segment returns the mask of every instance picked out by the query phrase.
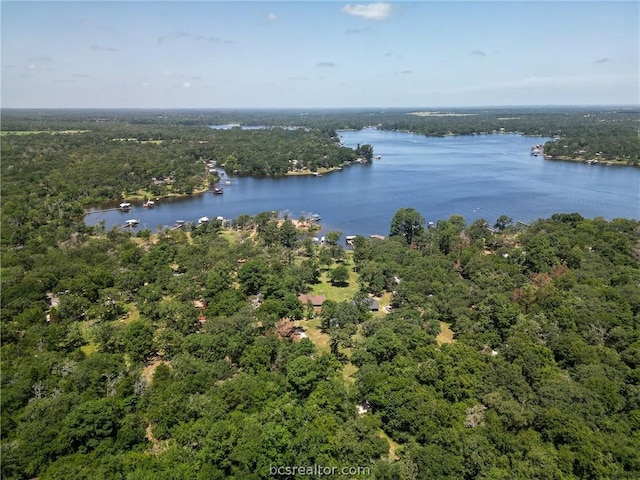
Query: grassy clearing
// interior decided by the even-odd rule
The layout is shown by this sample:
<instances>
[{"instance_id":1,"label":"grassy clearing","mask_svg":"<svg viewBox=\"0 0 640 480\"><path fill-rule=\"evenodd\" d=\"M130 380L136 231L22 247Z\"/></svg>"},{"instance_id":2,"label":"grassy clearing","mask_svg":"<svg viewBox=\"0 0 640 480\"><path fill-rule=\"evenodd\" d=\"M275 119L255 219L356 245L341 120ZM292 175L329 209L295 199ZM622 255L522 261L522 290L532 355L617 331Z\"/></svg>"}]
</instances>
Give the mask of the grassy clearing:
<instances>
[{"instance_id":1,"label":"grassy clearing","mask_svg":"<svg viewBox=\"0 0 640 480\"><path fill-rule=\"evenodd\" d=\"M314 344L320 353L330 353L330 337L321 331L320 324L320 319L314 319L312 320L302 320L293 322L295 325L304 328L308 337Z\"/></svg>"},{"instance_id":2,"label":"grassy clearing","mask_svg":"<svg viewBox=\"0 0 640 480\"><path fill-rule=\"evenodd\" d=\"M380 430L378 434L380 437L387 441L389 445L389 450L388 454L389 460L394 461L400 459L396 452L400 447L400 445L389 437L384 431Z\"/></svg>"},{"instance_id":3,"label":"grassy clearing","mask_svg":"<svg viewBox=\"0 0 640 480\"><path fill-rule=\"evenodd\" d=\"M358 285L358 276L356 272L350 271L350 277L347 286L341 287L333 286L328 279L328 271L322 271L320 278L320 283L312 286L312 295L324 295L326 299L338 302L351 300L357 292L359 288Z\"/></svg>"},{"instance_id":4,"label":"grassy clearing","mask_svg":"<svg viewBox=\"0 0 640 480\"><path fill-rule=\"evenodd\" d=\"M347 362L344 367L342 371L342 375L343 379L344 382L351 385L355 383L355 379L354 376L356 372L357 374L358 368L350 362Z\"/></svg>"},{"instance_id":5,"label":"grassy clearing","mask_svg":"<svg viewBox=\"0 0 640 480\"><path fill-rule=\"evenodd\" d=\"M127 197L128 198L132 200L137 199L141 200L154 199L158 199L157 195L154 195L151 191L143 189L138 189L134 194Z\"/></svg>"},{"instance_id":6,"label":"grassy clearing","mask_svg":"<svg viewBox=\"0 0 640 480\"><path fill-rule=\"evenodd\" d=\"M140 376L150 383L156 370L159 365L164 364L169 365L168 362L162 361L163 360L158 360L153 362L146 366L145 367L142 371Z\"/></svg>"},{"instance_id":7,"label":"grassy clearing","mask_svg":"<svg viewBox=\"0 0 640 480\"><path fill-rule=\"evenodd\" d=\"M93 338L91 331L95 322L94 320L89 320L87 321L79 322L79 327L82 337L87 344L80 347L80 349L87 357L98 351L98 345Z\"/></svg>"},{"instance_id":8,"label":"grassy clearing","mask_svg":"<svg viewBox=\"0 0 640 480\"><path fill-rule=\"evenodd\" d=\"M242 242L243 238L247 233L241 231L230 229L224 229L218 234L227 240L231 244L238 244Z\"/></svg>"},{"instance_id":9,"label":"grassy clearing","mask_svg":"<svg viewBox=\"0 0 640 480\"><path fill-rule=\"evenodd\" d=\"M98 346L95 342L91 341L86 345L83 345L80 349L87 357L97 352L98 350Z\"/></svg>"},{"instance_id":10,"label":"grassy clearing","mask_svg":"<svg viewBox=\"0 0 640 480\"><path fill-rule=\"evenodd\" d=\"M129 324L134 322L140 319L140 313L136 306L132 303L129 303L124 306L127 310L127 313L120 318L117 323L125 324Z\"/></svg>"},{"instance_id":11,"label":"grassy clearing","mask_svg":"<svg viewBox=\"0 0 640 480\"><path fill-rule=\"evenodd\" d=\"M436 336L436 340L439 346L445 343L451 343L455 342L454 336L454 332L451 330L450 325L444 322L440 322L440 333Z\"/></svg>"}]
</instances>

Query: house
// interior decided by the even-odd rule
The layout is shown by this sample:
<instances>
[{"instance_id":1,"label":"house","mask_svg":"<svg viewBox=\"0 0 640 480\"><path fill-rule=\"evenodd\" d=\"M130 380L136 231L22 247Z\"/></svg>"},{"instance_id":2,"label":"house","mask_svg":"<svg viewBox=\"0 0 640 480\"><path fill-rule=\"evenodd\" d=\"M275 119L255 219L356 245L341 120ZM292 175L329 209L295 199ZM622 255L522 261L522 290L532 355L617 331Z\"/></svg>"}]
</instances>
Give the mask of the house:
<instances>
[{"instance_id":1,"label":"house","mask_svg":"<svg viewBox=\"0 0 640 480\"><path fill-rule=\"evenodd\" d=\"M362 305L366 306L371 312L375 312L379 311L379 305L378 301L371 297L367 297L367 298L362 299ZM352 305L357 305L356 301L352 301Z\"/></svg>"},{"instance_id":2,"label":"house","mask_svg":"<svg viewBox=\"0 0 640 480\"><path fill-rule=\"evenodd\" d=\"M298 300L305 306L310 302L316 312L320 310L325 300L325 295L308 295L302 294L298 296Z\"/></svg>"},{"instance_id":3,"label":"house","mask_svg":"<svg viewBox=\"0 0 640 480\"><path fill-rule=\"evenodd\" d=\"M368 307L371 312L375 312L379 311L379 305L378 301L373 298L369 297L365 299L363 303L368 306Z\"/></svg>"}]
</instances>

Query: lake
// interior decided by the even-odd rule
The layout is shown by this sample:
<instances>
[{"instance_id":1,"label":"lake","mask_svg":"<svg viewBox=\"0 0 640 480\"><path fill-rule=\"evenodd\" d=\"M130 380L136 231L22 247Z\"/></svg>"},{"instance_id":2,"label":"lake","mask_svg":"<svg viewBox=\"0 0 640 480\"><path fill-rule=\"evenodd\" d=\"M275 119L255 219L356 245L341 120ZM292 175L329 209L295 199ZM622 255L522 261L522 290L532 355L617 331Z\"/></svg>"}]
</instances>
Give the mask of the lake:
<instances>
[{"instance_id":1,"label":"lake","mask_svg":"<svg viewBox=\"0 0 640 480\"><path fill-rule=\"evenodd\" d=\"M211 192L180 199L161 199L153 209L142 208L142 201L127 212L116 210L89 213L84 220L90 226L104 220L108 229L125 223L126 219L137 218L141 222L139 227L154 231L161 226L173 226L176 220L194 221L203 216L233 219L242 214L254 215L266 211L288 212L292 218L313 214L321 215L322 232L339 230L345 235L388 234L391 219L399 208L412 207L420 211L427 221L435 222L459 213L469 222L485 217L492 225L502 213L525 223L557 213L577 212L586 217L623 218L640 219L640 168L609 166L547 160L530 155L531 147L549 139L511 134L460 136L437 138L405 133L366 129L339 132L343 143L351 148L359 144L372 144L376 156L371 165L354 165L323 176L298 176L278 178L222 177L232 183L225 187L223 196Z\"/></svg>"}]
</instances>

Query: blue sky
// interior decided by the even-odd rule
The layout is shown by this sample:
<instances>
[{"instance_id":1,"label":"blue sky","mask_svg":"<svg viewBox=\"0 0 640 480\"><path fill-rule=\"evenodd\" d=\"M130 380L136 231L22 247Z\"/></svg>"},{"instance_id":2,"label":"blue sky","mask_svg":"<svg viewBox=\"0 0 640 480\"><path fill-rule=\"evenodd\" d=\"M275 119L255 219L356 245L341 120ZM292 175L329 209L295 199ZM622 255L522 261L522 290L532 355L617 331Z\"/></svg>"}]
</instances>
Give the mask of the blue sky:
<instances>
[{"instance_id":1,"label":"blue sky","mask_svg":"<svg viewBox=\"0 0 640 480\"><path fill-rule=\"evenodd\" d=\"M417 107L532 105L591 105L636 104L640 101L640 3L620 1L494 1L350 2L326 1L123 1L46 1L1 1L2 50L2 107L134 108Z\"/></svg>"}]
</instances>

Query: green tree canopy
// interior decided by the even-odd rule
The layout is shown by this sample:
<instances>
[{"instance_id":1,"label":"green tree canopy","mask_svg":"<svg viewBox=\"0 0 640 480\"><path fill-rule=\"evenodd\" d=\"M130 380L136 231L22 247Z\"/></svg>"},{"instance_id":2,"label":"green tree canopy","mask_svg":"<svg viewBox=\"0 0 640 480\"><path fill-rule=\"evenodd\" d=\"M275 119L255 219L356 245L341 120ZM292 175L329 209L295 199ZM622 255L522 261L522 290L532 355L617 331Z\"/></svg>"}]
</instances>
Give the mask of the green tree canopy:
<instances>
[{"instance_id":1,"label":"green tree canopy","mask_svg":"<svg viewBox=\"0 0 640 480\"><path fill-rule=\"evenodd\" d=\"M390 234L392 236L402 236L406 240L407 244L411 244L417 236L418 236L424 231L425 219L418 211L413 208L401 208L396 213L391 221Z\"/></svg>"}]
</instances>

